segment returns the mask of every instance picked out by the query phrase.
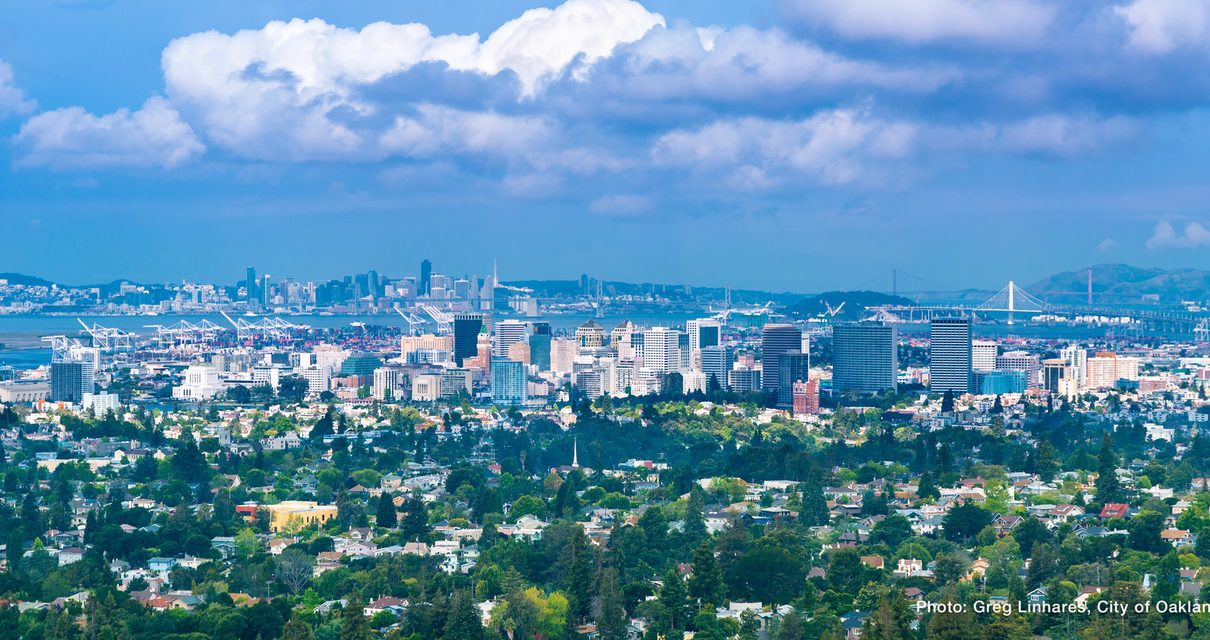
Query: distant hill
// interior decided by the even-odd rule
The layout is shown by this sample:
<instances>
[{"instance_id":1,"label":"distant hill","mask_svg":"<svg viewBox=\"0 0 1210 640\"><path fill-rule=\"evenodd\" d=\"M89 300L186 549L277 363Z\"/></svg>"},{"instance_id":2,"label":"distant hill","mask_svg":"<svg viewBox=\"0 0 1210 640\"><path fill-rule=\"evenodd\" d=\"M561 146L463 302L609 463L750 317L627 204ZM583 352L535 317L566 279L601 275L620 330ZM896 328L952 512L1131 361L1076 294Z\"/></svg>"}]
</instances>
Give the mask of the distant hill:
<instances>
[{"instance_id":1,"label":"distant hill","mask_svg":"<svg viewBox=\"0 0 1210 640\"><path fill-rule=\"evenodd\" d=\"M0 280L5 280L9 283L14 285L29 286L50 286L54 284L53 282L40 278L23 274L7 272L5 273L0 273Z\"/></svg>"},{"instance_id":2,"label":"distant hill","mask_svg":"<svg viewBox=\"0 0 1210 640\"><path fill-rule=\"evenodd\" d=\"M1091 268L1094 302L1114 302L1121 303L1144 302L1144 296L1157 296L1162 303L1178 302L1182 300L1203 300L1210 296L1210 271L1190 268L1168 270L1157 268L1144 268L1121 264L1102 264L1079 270L1055 274L1025 287L1030 293L1049 301L1061 303L1082 303L1086 299L1088 283L1088 273Z\"/></svg>"},{"instance_id":3,"label":"distant hill","mask_svg":"<svg viewBox=\"0 0 1210 640\"><path fill-rule=\"evenodd\" d=\"M832 291L805 298L791 305L784 310L787 315L805 318L827 315L829 308L836 309L844 305L832 319L836 320L858 320L867 316L868 307L884 305L911 305L912 301L904 297L872 291Z\"/></svg>"}]
</instances>

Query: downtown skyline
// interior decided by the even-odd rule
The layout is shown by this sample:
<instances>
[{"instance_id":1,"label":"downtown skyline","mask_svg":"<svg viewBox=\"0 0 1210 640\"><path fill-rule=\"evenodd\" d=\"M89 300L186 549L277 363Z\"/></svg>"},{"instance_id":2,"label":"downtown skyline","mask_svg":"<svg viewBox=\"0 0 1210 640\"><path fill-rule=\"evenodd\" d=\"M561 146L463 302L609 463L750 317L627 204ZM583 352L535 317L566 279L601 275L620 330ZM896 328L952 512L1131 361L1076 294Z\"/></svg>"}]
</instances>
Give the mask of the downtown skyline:
<instances>
[{"instance_id":1,"label":"downtown skyline","mask_svg":"<svg viewBox=\"0 0 1210 640\"><path fill-rule=\"evenodd\" d=\"M8 238L4 270L65 281L219 279L245 263L311 280L370 268L406 272L424 256L487 270L493 257L508 265L508 279L548 279L590 272L609 279L800 291L851 288L896 266L952 289L1028 281L1091 264L1116 262L1168 268L1203 265L1210 243L1206 209L1206 38L1210 17L1199 3L1122 0L1072 7L1020 0L931 0L909 19L896 19L894 2L867 0L857 13L826 0L789 0L746 4L573 0L540 12L535 2L471 3L460 8L354 3L336 8L317 3L212 4L204 8L133 2L58 2L12 13L14 29L0 38L0 204Z\"/></svg>"}]
</instances>

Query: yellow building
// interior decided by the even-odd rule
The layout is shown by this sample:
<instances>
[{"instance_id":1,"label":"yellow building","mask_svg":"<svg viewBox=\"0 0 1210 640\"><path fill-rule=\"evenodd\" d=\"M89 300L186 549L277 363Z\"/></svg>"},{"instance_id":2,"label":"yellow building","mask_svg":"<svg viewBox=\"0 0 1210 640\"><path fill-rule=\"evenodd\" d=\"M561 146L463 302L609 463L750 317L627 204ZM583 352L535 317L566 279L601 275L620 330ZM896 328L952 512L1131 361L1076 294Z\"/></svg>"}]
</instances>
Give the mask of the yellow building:
<instances>
[{"instance_id":1,"label":"yellow building","mask_svg":"<svg viewBox=\"0 0 1210 640\"><path fill-rule=\"evenodd\" d=\"M281 503L264 506L270 513L270 530L274 532L288 530L295 530L313 524L322 525L328 521L337 517L338 510L336 505L322 505L312 501L286 501Z\"/></svg>"}]
</instances>

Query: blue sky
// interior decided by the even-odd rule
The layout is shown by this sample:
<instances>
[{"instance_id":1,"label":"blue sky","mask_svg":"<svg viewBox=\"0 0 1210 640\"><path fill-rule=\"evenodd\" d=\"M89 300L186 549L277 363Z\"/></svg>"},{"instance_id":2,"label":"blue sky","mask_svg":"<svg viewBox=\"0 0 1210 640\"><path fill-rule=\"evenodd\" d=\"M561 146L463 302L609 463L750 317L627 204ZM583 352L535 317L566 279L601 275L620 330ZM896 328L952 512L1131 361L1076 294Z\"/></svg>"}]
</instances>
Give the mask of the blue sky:
<instances>
[{"instance_id":1,"label":"blue sky","mask_svg":"<svg viewBox=\"0 0 1210 640\"><path fill-rule=\"evenodd\" d=\"M203 278L234 282L248 263L275 275L319 278L375 268L389 276L412 273L423 256L450 273L486 273L495 257L505 278L573 277L583 271L608 278L807 291L858 286L895 266L941 288L991 287L1102 262L1205 267L1210 249L1210 111L1210 6L1203 0L770 0L759 2L572 0L562 4L504 1L209 2L64 0L34 3L0 0L0 222L5 230L1 268L74 282L130 277L152 281Z\"/></svg>"}]
</instances>

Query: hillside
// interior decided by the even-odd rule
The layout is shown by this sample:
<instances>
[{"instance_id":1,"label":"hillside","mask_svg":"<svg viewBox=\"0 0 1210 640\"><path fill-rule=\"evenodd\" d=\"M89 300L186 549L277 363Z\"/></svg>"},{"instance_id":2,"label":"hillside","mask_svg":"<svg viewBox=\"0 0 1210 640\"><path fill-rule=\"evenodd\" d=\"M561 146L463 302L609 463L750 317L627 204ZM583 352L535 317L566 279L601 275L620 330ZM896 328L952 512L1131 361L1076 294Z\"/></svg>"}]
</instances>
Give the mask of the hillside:
<instances>
[{"instance_id":1,"label":"hillside","mask_svg":"<svg viewBox=\"0 0 1210 640\"><path fill-rule=\"evenodd\" d=\"M1102 264L1075 271L1058 273L1026 286L1026 290L1041 298L1055 302L1078 303L1086 300L1089 268L1091 269L1094 301L1125 303L1144 301L1144 296L1158 296L1160 302L1169 303L1185 300L1204 300L1210 293L1210 271L1188 268L1167 270L1158 268L1143 268L1122 264Z\"/></svg>"}]
</instances>

